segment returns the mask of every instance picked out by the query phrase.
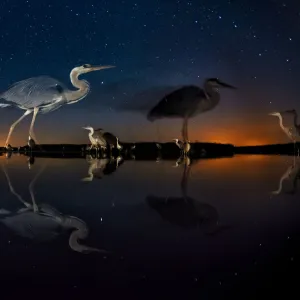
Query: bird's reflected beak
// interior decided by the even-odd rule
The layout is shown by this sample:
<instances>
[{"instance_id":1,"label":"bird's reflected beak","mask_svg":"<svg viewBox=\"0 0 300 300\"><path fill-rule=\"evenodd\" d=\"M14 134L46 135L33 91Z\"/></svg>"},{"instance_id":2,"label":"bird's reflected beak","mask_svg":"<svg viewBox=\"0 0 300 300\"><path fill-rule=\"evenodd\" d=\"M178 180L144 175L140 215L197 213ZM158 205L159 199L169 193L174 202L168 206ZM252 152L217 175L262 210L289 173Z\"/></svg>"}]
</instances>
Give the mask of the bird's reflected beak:
<instances>
[{"instance_id":1,"label":"bird's reflected beak","mask_svg":"<svg viewBox=\"0 0 300 300\"><path fill-rule=\"evenodd\" d=\"M106 66L93 66L87 69L90 71L88 72L95 71L106 69L113 68L116 66L108 65Z\"/></svg>"},{"instance_id":2,"label":"bird's reflected beak","mask_svg":"<svg viewBox=\"0 0 300 300\"><path fill-rule=\"evenodd\" d=\"M223 87L233 89L237 89L237 88L233 86L223 82L219 81L219 84Z\"/></svg>"}]
</instances>

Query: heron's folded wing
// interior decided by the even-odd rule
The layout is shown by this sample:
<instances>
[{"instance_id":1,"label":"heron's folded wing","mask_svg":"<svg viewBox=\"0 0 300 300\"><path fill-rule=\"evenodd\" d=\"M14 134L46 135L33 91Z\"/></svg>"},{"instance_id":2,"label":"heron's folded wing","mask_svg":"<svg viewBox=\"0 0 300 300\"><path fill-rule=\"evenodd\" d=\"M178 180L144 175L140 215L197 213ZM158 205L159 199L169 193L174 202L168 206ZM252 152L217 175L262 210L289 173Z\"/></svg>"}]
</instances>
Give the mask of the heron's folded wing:
<instances>
[{"instance_id":1,"label":"heron's folded wing","mask_svg":"<svg viewBox=\"0 0 300 300\"><path fill-rule=\"evenodd\" d=\"M49 105L58 101L62 101L66 98L64 93L68 90L64 85L57 80L53 78L46 76L39 76L26 79L18 82L12 85L7 91L3 93L0 97L4 99L8 102L23 108L30 109L42 106Z\"/></svg>"},{"instance_id":2,"label":"heron's folded wing","mask_svg":"<svg viewBox=\"0 0 300 300\"><path fill-rule=\"evenodd\" d=\"M198 101L199 97L197 97L201 89L195 86L186 86L175 91L165 96L148 114L148 118L175 117L182 117L189 113L188 112L192 110Z\"/></svg>"}]
</instances>

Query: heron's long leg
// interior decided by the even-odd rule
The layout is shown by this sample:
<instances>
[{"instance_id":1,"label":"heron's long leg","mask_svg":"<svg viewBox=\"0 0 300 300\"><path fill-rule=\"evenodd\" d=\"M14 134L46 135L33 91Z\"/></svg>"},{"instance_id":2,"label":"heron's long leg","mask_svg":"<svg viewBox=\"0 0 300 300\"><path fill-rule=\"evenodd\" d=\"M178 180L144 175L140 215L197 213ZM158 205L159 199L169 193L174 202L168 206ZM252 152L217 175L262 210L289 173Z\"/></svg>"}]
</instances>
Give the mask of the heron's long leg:
<instances>
[{"instance_id":1,"label":"heron's long leg","mask_svg":"<svg viewBox=\"0 0 300 300\"><path fill-rule=\"evenodd\" d=\"M27 110L18 120L11 125L6 141L5 146L6 148L8 145L8 143L11 135L16 125L23 119L32 112L31 110Z\"/></svg>"},{"instance_id":2,"label":"heron's long leg","mask_svg":"<svg viewBox=\"0 0 300 300\"><path fill-rule=\"evenodd\" d=\"M9 187L11 193L17 197L19 201L23 203L26 207L31 207L31 205L24 200L23 199L14 189L11 182L8 174L4 166L2 164L2 168L7 180Z\"/></svg>"},{"instance_id":3,"label":"heron's long leg","mask_svg":"<svg viewBox=\"0 0 300 300\"><path fill-rule=\"evenodd\" d=\"M40 144L36 138L35 134L33 130L34 125L38 111L39 111L39 108L34 108L33 116L29 131L30 136L35 140L36 144L40 145Z\"/></svg>"},{"instance_id":4,"label":"heron's long leg","mask_svg":"<svg viewBox=\"0 0 300 300\"><path fill-rule=\"evenodd\" d=\"M46 166L45 164L36 175L32 181L31 182L29 186L29 190L31 197L33 205L34 212L38 212L38 207L35 200L34 191L34 185L36 181L40 176L41 174L44 170Z\"/></svg>"}]
</instances>

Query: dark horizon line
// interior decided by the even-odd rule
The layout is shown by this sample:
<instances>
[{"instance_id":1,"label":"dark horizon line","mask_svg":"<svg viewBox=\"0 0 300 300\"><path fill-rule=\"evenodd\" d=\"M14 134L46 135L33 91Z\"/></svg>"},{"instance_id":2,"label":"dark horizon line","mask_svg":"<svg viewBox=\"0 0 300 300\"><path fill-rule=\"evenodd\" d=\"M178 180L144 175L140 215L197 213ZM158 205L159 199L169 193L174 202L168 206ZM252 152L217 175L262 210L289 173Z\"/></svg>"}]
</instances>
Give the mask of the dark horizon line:
<instances>
[{"instance_id":1,"label":"dark horizon line","mask_svg":"<svg viewBox=\"0 0 300 300\"><path fill-rule=\"evenodd\" d=\"M197 144L226 145L230 145L234 147L235 148L253 148L277 146L282 146L293 145L294 143L286 143L270 144L258 145L240 146L236 146L230 143L225 143L205 142L192 142L189 144ZM90 143L80 143L76 144L70 143L52 143L50 144L40 144L40 146L83 146L90 145ZM156 142L158 141L146 142L141 141L137 142L124 142L120 144L151 144L155 143L164 144L171 144L174 142ZM19 146L15 147L13 146L12 148L24 147L28 147L28 145L23 145L25 146ZM0 147L0 148L4 148L5 147ZM299 142L295 143L299 144Z\"/></svg>"}]
</instances>

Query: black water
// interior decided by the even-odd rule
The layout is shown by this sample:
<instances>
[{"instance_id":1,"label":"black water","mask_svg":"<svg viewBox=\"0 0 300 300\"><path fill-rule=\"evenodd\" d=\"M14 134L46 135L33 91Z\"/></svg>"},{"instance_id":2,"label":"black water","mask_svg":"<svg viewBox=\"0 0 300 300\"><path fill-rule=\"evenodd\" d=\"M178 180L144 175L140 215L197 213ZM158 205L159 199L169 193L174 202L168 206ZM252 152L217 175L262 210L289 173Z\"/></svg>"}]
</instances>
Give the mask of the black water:
<instances>
[{"instance_id":1,"label":"black water","mask_svg":"<svg viewBox=\"0 0 300 300\"><path fill-rule=\"evenodd\" d=\"M79 159L37 158L29 170L26 156L13 155L9 160L1 155L0 192L0 281L2 293L25 295L55 292L57 296L83 293L108 298L126 298L139 292L139 299L164 297L170 299L180 298L189 299L263 299L266 292L270 297L280 292L288 296L298 285L300 226L300 197L293 177L284 181L282 192L271 197L271 192L278 189L280 178L290 166L298 164L300 160L283 156L238 156L227 158L200 160L193 162L187 174L183 165L174 168L175 161L120 161L118 168L116 161L102 161ZM89 247L108 250L108 255L97 252L81 253L69 247L69 236L77 229L63 228L62 224L69 216L75 216L84 222L89 230L87 237L79 242ZM43 169L32 187L39 211L34 213L28 208L11 192L4 171L8 176L13 188L23 200L32 205L29 189L30 181ZM183 196L182 181L186 189L187 198ZM89 169L94 177L87 175Z\"/></svg>"}]
</instances>

